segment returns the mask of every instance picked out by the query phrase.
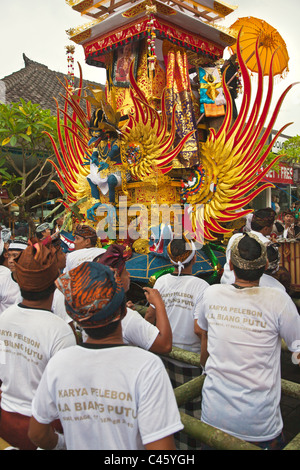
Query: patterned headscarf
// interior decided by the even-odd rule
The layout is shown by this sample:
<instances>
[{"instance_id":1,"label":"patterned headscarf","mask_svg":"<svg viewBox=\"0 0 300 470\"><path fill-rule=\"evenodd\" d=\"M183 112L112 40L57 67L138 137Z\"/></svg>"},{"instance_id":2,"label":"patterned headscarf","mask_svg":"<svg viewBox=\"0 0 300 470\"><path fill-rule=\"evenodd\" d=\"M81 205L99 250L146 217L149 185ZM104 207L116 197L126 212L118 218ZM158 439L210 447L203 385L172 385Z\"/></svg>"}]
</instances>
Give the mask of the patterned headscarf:
<instances>
[{"instance_id":1,"label":"patterned headscarf","mask_svg":"<svg viewBox=\"0 0 300 470\"><path fill-rule=\"evenodd\" d=\"M274 210L270 208L266 208L268 209L260 209L256 211L253 215L252 221L259 225L262 228L268 226L268 227L273 226L275 220L276 214Z\"/></svg>"},{"instance_id":2,"label":"patterned headscarf","mask_svg":"<svg viewBox=\"0 0 300 470\"><path fill-rule=\"evenodd\" d=\"M267 271L267 273L275 274L279 270L280 260L281 256L279 250L279 245L277 244L270 244L268 245L267 246L267 254L269 263ZM275 258L271 261L270 258Z\"/></svg>"},{"instance_id":3,"label":"patterned headscarf","mask_svg":"<svg viewBox=\"0 0 300 470\"><path fill-rule=\"evenodd\" d=\"M51 286L59 275L59 270L56 255L56 250L50 247L49 248L40 243L36 243L34 246L30 245L22 251L19 257L15 259L15 266L16 270L15 273L16 279L19 285L24 291L31 292L40 292Z\"/></svg>"},{"instance_id":4,"label":"patterned headscarf","mask_svg":"<svg viewBox=\"0 0 300 470\"><path fill-rule=\"evenodd\" d=\"M77 235L84 238L88 238L97 240L97 234L95 230L96 229L94 229L88 225L77 225L76 229L75 230L74 235Z\"/></svg>"},{"instance_id":5,"label":"patterned headscarf","mask_svg":"<svg viewBox=\"0 0 300 470\"><path fill-rule=\"evenodd\" d=\"M84 262L79 266L72 270L62 275L57 279L56 284L57 288L64 294L66 310L69 316L83 328L99 328L120 319L122 313L120 308L125 298L125 294L119 276L108 267L99 263L91 262Z\"/></svg>"},{"instance_id":6,"label":"patterned headscarf","mask_svg":"<svg viewBox=\"0 0 300 470\"><path fill-rule=\"evenodd\" d=\"M231 261L233 265L241 269L248 270L253 270L261 268L267 265L267 248L265 244L263 244L261 240L253 233L249 232L236 238L233 243L231 249ZM261 254L257 259L253 260L247 260L241 257L238 246L240 241L243 237L247 237L254 238L258 242L261 248Z\"/></svg>"},{"instance_id":7,"label":"patterned headscarf","mask_svg":"<svg viewBox=\"0 0 300 470\"><path fill-rule=\"evenodd\" d=\"M94 259L94 261L110 267L117 270L120 276L126 265L126 260L124 256L124 252L126 251L126 247L122 245L118 245L114 244L108 247L105 253L101 254L101 255Z\"/></svg>"}]
</instances>

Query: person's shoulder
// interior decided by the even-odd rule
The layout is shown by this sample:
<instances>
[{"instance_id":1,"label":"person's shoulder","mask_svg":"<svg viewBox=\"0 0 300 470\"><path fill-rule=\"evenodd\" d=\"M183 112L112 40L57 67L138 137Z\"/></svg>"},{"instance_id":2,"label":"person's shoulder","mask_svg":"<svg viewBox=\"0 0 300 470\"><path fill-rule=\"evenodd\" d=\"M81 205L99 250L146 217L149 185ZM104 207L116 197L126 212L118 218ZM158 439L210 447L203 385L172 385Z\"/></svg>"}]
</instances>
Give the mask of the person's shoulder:
<instances>
[{"instance_id":1,"label":"person's shoulder","mask_svg":"<svg viewBox=\"0 0 300 470\"><path fill-rule=\"evenodd\" d=\"M59 336L65 336L70 334L75 335L70 327L70 326L65 320L55 313L53 311L41 309L35 309L34 311L27 309L28 313L33 313L35 316L35 321L40 321L41 329L48 330L52 335Z\"/></svg>"},{"instance_id":2,"label":"person's shoulder","mask_svg":"<svg viewBox=\"0 0 300 470\"><path fill-rule=\"evenodd\" d=\"M10 269L3 265L0 265L0 276L3 277L10 277L11 273Z\"/></svg>"},{"instance_id":3,"label":"person's shoulder","mask_svg":"<svg viewBox=\"0 0 300 470\"><path fill-rule=\"evenodd\" d=\"M122 318L121 322L123 326L125 325L132 320L138 320L143 318L137 311L127 307L126 310L126 315Z\"/></svg>"},{"instance_id":4,"label":"person's shoulder","mask_svg":"<svg viewBox=\"0 0 300 470\"><path fill-rule=\"evenodd\" d=\"M138 364L143 368L147 366L147 365L151 368L155 366L160 367L164 367L163 363L159 356L149 350L143 349L137 346L126 345L124 348L124 354L133 355L135 359L135 364L138 365Z\"/></svg>"},{"instance_id":5,"label":"person's shoulder","mask_svg":"<svg viewBox=\"0 0 300 470\"><path fill-rule=\"evenodd\" d=\"M291 297L290 296L284 289L280 288L276 285L277 286L259 286L257 289L257 295L260 295L262 299L267 299L268 303L273 305L277 309L278 309L283 305L289 304L290 303L291 305L295 305Z\"/></svg>"},{"instance_id":6,"label":"person's shoulder","mask_svg":"<svg viewBox=\"0 0 300 470\"><path fill-rule=\"evenodd\" d=\"M164 284L170 282L173 278L172 274L168 273L167 273L160 275L156 280L154 286L154 288L158 288L156 287L160 285L160 284Z\"/></svg>"},{"instance_id":7,"label":"person's shoulder","mask_svg":"<svg viewBox=\"0 0 300 470\"><path fill-rule=\"evenodd\" d=\"M80 353L83 348L82 348L76 344L72 345L70 345L55 352L55 354L49 359L47 368L51 369L51 368L55 371L64 367L65 364L69 364L71 362L73 366L75 364L73 363L79 364L80 357Z\"/></svg>"},{"instance_id":8,"label":"person's shoulder","mask_svg":"<svg viewBox=\"0 0 300 470\"><path fill-rule=\"evenodd\" d=\"M205 294L210 295L216 295L220 292L225 292L229 290L232 290L233 288L232 284L226 284L217 283L209 285L205 291Z\"/></svg>"},{"instance_id":9,"label":"person's shoulder","mask_svg":"<svg viewBox=\"0 0 300 470\"><path fill-rule=\"evenodd\" d=\"M286 290L282 283L278 280L272 276L265 273L261 276L260 280L260 284L259 282L260 287L267 287L276 288L280 289L285 292Z\"/></svg>"}]
</instances>

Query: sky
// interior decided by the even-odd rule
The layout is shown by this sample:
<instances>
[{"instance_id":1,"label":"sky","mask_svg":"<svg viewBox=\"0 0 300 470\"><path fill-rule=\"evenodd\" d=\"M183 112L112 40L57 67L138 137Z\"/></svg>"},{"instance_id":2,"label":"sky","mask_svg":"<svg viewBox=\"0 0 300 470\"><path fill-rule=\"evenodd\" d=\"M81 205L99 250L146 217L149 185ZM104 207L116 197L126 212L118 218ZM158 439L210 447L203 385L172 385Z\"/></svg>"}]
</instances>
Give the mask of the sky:
<instances>
[{"instance_id":1,"label":"sky","mask_svg":"<svg viewBox=\"0 0 300 470\"><path fill-rule=\"evenodd\" d=\"M0 24L0 79L24 67L23 52L30 59L47 65L50 69L67 74L68 69L67 64L66 46L74 43L70 41L66 33L69 28L78 26L90 21L76 12L62 0L0 0L1 15ZM281 93L291 84L300 80L300 41L299 26L300 4L299 0L234 0L226 2L237 7L236 11L218 23L222 26L230 26L239 18L251 16L265 20L276 29L285 41L290 58L289 65L290 70L286 78L276 81L273 96L274 106ZM278 129L287 123L294 122L284 133L290 136L300 135L300 82L288 93L274 127ZM78 75L77 61L81 64L83 71L83 77L88 80L104 83L105 79L105 70L86 65L82 46L76 45L75 54L75 74ZM253 88L255 94L255 78L252 78Z\"/></svg>"}]
</instances>

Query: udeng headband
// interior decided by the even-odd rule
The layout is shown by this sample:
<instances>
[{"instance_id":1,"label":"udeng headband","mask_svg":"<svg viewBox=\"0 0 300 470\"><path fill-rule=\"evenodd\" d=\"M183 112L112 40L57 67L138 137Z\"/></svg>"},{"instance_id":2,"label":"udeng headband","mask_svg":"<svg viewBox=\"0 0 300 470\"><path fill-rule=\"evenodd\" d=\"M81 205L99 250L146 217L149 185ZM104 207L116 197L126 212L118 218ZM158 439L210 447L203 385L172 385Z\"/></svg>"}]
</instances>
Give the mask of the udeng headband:
<instances>
[{"instance_id":1,"label":"udeng headband","mask_svg":"<svg viewBox=\"0 0 300 470\"><path fill-rule=\"evenodd\" d=\"M241 269L248 270L253 270L261 268L266 266L267 260L267 248L256 235L249 233L246 235L241 235L241 237L237 237L234 241L231 248L231 253L230 257L233 265ZM260 257L254 260L247 260L241 257L239 252L238 245L241 240L244 236L248 236L255 239L259 243L261 247L261 253Z\"/></svg>"},{"instance_id":2,"label":"udeng headband","mask_svg":"<svg viewBox=\"0 0 300 470\"><path fill-rule=\"evenodd\" d=\"M191 247L191 252L190 254L186 259L182 260L174 261L171 256L172 256L170 249L170 243L168 246L168 252L171 263L178 267L178 275L180 275L182 270L185 266L187 264L192 260L196 252L196 248L193 242L194 241L190 241Z\"/></svg>"}]
</instances>

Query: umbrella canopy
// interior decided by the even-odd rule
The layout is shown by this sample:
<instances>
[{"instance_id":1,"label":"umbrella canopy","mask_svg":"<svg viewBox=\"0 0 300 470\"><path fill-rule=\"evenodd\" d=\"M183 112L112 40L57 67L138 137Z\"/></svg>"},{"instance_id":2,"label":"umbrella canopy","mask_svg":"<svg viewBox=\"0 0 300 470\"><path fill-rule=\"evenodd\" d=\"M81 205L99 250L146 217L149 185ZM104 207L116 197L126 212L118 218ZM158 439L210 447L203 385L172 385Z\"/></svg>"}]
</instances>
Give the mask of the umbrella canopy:
<instances>
[{"instance_id":1,"label":"umbrella canopy","mask_svg":"<svg viewBox=\"0 0 300 470\"><path fill-rule=\"evenodd\" d=\"M242 56L249 70L256 72L258 71L255 51L257 39L259 39L259 52L264 76L269 75L270 62L273 54L275 53L273 68L274 76L278 75L282 76L284 72L288 72L288 67L289 57L285 42L276 29L263 20L252 17L245 17L238 20L229 28L237 33L241 30L240 47L241 45ZM236 53L236 44L231 47L233 53Z\"/></svg>"}]
</instances>

